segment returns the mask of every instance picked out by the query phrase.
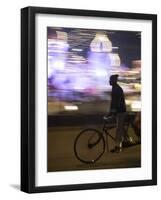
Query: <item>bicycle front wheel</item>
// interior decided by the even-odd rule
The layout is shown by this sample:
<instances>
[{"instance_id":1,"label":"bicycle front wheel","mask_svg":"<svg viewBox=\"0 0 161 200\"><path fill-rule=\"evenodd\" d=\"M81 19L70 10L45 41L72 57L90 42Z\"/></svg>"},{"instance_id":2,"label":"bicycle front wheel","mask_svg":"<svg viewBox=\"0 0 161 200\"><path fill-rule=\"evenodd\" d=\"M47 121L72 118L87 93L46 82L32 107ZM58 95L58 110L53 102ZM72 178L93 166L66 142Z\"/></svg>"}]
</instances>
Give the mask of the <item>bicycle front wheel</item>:
<instances>
[{"instance_id":1,"label":"bicycle front wheel","mask_svg":"<svg viewBox=\"0 0 161 200\"><path fill-rule=\"evenodd\" d=\"M105 150L105 141L102 133L99 131L95 129L86 129L82 131L81 131L76 138L74 142L74 152L77 159L84 163L90 164L95 162L101 157Z\"/></svg>"}]
</instances>

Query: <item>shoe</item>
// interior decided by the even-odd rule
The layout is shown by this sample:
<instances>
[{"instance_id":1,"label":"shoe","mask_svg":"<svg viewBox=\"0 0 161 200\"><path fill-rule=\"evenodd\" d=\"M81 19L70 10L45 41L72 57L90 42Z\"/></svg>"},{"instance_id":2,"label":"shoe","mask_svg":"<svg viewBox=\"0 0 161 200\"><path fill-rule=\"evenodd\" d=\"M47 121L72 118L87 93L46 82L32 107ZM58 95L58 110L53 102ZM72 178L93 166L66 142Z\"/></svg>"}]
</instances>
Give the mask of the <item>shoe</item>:
<instances>
[{"instance_id":1,"label":"shoe","mask_svg":"<svg viewBox=\"0 0 161 200\"><path fill-rule=\"evenodd\" d=\"M110 151L113 153L118 153L122 152L122 148L121 147L117 147L117 145L115 148Z\"/></svg>"},{"instance_id":2,"label":"shoe","mask_svg":"<svg viewBox=\"0 0 161 200\"><path fill-rule=\"evenodd\" d=\"M137 144L136 143L135 141L123 141L122 144L123 147L126 148Z\"/></svg>"}]
</instances>

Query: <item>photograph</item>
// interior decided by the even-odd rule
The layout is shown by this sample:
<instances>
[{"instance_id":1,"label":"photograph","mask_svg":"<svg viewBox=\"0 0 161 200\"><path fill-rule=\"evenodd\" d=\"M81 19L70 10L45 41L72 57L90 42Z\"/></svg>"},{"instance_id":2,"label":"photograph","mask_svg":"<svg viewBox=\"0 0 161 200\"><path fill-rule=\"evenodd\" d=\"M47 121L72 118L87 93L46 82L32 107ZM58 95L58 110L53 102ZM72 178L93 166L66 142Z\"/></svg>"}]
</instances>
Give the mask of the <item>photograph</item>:
<instances>
[{"instance_id":1,"label":"photograph","mask_svg":"<svg viewBox=\"0 0 161 200\"><path fill-rule=\"evenodd\" d=\"M29 193L109 188L151 185L157 185L157 75L157 15L151 14L102 11L38 7L26 7L21 10L21 190Z\"/></svg>"},{"instance_id":2,"label":"photograph","mask_svg":"<svg viewBox=\"0 0 161 200\"><path fill-rule=\"evenodd\" d=\"M47 143L47 172L75 170L82 170L126 168L132 168L141 167L141 72L141 32L132 31L89 29L64 27L47 27L47 77L48 111L47 116L48 120Z\"/></svg>"}]
</instances>

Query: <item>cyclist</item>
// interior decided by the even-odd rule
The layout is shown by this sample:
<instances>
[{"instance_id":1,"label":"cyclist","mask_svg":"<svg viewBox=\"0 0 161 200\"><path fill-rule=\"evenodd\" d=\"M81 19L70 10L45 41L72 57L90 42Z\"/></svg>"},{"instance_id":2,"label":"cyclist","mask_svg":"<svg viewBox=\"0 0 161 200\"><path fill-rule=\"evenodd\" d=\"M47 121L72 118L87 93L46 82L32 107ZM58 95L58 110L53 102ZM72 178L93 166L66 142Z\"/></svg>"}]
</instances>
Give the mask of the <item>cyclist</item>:
<instances>
[{"instance_id":1,"label":"cyclist","mask_svg":"<svg viewBox=\"0 0 161 200\"><path fill-rule=\"evenodd\" d=\"M111 100L110 114L116 116L116 139L115 148L110 151L112 152L116 152L118 153L122 151L122 145L123 139L126 133L125 130L124 126L125 124L126 111L126 107L124 95L123 89L119 86L117 82L118 80L118 76L116 73L115 75L111 75L110 78L109 82L112 87Z\"/></svg>"}]
</instances>

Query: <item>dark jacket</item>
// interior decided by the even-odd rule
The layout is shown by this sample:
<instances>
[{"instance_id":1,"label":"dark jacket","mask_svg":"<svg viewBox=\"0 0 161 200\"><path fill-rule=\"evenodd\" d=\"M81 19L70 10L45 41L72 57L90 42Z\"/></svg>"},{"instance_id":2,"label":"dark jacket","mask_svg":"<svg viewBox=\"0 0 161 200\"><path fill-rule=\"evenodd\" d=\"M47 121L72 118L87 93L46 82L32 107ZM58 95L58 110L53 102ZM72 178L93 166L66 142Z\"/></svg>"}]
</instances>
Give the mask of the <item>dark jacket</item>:
<instances>
[{"instance_id":1,"label":"dark jacket","mask_svg":"<svg viewBox=\"0 0 161 200\"><path fill-rule=\"evenodd\" d=\"M112 96L111 102L111 106L110 111L115 113L119 113L126 112L126 107L124 95L122 88L117 84L113 86L112 87L112 91L111 98Z\"/></svg>"}]
</instances>

